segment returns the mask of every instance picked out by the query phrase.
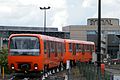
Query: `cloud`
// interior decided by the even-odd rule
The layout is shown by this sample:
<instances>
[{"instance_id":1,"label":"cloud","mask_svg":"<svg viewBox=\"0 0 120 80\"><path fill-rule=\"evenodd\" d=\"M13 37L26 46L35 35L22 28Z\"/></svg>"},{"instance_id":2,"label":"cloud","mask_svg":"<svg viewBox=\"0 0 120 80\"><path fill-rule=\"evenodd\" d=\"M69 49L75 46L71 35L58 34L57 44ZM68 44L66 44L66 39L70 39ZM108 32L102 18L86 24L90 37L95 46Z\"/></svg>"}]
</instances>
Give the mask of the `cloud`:
<instances>
[{"instance_id":1,"label":"cloud","mask_svg":"<svg viewBox=\"0 0 120 80\"><path fill-rule=\"evenodd\" d=\"M58 26L60 31L62 30L62 26L67 24L68 15L69 15L67 12L67 7L66 0L54 0L54 4L53 2L52 6L54 9L55 7L54 12L55 10L54 15L52 19L53 20L52 25L52 26L56 26L57 25Z\"/></svg>"},{"instance_id":2,"label":"cloud","mask_svg":"<svg viewBox=\"0 0 120 80\"><path fill-rule=\"evenodd\" d=\"M39 9L39 7L50 6L51 6L51 8L48 12L47 10L47 24L48 26L59 27L60 31L62 29L61 26L62 24L66 24L67 22L67 18L68 14L67 11L67 7L66 0L3 0L5 1L0 1L0 19L1 17L0 21L1 21L0 23L4 25L23 25L28 26L26 25L37 26L43 26L43 11ZM6 21L7 19L7 23Z\"/></svg>"},{"instance_id":3,"label":"cloud","mask_svg":"<svg viewBox=\"0 0 120 80\"><path fill-rule=\"evenodd\" d=\"M78 25L84 25L87 20L87 18L96 17L97 17L98 13L98 4L97 0L62 0L0 0L0 24L3 25L8 25L31 26L43 26L43 20L44 16L43 15L44 11L40 10L39 7L50 6L51 6L50 10L47 10L47 27L51 26L54 27L58 27L60 31L62 28L62 26L71 25L71 24ZM120 9L120 0L101 0L102 4L102 17L108 17L120 18L119 13L120 15L119 7Z\"/></svg>"},{"instance_id":4,"label":"cloud","mask_svg":"<svg viewBox=\"0 0 120 80\"><path fill-rule=\"evenodd\" d=\"M89 7L94 7L95 6L97 1L95 0L84 0L82 4L82 7L86 8Z\"/></svg>"},{"instance_id":5,"label":"cloud","mask_svg":"<svg viewBox=\"0 0 120 80\"><path fill-rule=\"evenodd\" d=\"M119 3L120 5L120 0L104 0L106 1L102 1L101 6L101 17L104 18L120 18L119 13L120 15L120 11L118 10L120 7ZM97 17L98 13L97 9L96 11L92 17ZM98 7L98 6L97 5L97 7Z\"/></svg>"}]
</instances>

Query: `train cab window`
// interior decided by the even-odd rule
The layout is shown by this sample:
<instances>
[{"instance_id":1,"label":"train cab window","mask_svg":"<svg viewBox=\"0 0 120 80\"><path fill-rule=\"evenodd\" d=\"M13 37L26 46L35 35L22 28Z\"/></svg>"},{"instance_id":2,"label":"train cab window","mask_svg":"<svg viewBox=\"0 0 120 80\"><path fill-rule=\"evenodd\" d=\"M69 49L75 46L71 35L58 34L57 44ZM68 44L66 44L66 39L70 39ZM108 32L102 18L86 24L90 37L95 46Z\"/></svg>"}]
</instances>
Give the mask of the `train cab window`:
<instances>
[{"instance_id":1,"label":"train cab window","mask_svg":"<svg viewBox=\"0 0 120 80\"><path fill-rule=\"evenodd\" d=\"M69 51L72 52L72 45L74 44L70 43L69 44Z\"/></svg>"},{"instance_id":2,"label":"train cab window","mask_svg":"<svg viewBox=\"0 0 120 80\"><path fill-rule=\"evenodd\" d=\"M31 56L38 56L40 52L40 43L38 42L40 42L38 38L36 37L34 37L30 36L32 37L28 36L30 37L26 36L15 36L17 37L12 37L10 40L10 55L15 55L19 56L23 55L21 56L25 55L26 57L26 55Z\"/></svg>"}]
</instances>

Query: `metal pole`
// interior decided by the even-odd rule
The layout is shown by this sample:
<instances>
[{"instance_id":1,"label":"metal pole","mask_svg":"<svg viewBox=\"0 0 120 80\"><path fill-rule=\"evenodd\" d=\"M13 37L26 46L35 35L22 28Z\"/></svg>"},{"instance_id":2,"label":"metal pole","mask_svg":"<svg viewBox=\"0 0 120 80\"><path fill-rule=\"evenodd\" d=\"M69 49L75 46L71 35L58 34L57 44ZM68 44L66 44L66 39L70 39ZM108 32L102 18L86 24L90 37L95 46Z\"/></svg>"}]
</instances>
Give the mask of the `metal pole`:
<instances>
[{"instance_id":1,"label":"metal pole","mask_svg":"<svg viewBox=\"0 0 120 80\"><path fill-rule=\"evenodd\" d=\"M50 7L50 6L46 7L40 7L41 10L44 10L44 34L46 31L46 10L51 8Z\"/></svg>"},{"instance_id":2,"label":"metal pole","mask_svg":"<svg viewBox=\"0 0 120 80\"><path fill-rule=\"evenodd\" d=\"M100 72L101 68L101 0L98 0L98 44L97 57L97 70L98 76L98 80L101 80L101 70Z\"/></svg>"},{"instance_id":3,"label":"metal pole","mask_svg":"<svg viewBox=\"0 0 120 80\"><path fill-rule=\"evenodd\" d=\"M97 56L98 67L100 67L101 63L101 0L98 0L98 48L97 53L98 51Z\"/></svg>"},{"instance_id":4,"label":"metal pole","mask_svg":"<svg viewBox=\"0 0 120 80\"><path fill-rule=\"evenodd\" d=\"M46 31L46 8L44 11L44 34Z\"/></svg>"}]
</instances>

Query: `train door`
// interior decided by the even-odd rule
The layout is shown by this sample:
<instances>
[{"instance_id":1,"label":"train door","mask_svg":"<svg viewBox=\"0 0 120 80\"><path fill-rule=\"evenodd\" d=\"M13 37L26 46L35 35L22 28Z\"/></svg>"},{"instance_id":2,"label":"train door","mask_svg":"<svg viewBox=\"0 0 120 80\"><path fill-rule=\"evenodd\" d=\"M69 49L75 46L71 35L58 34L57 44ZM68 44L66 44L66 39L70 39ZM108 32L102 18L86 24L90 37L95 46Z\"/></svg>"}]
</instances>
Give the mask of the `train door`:
<instances>
[{"instance_id":1,"label":"train door","mask_svg":"<svg viewBox=\"0 0 120 80\"><path fill-rule=\"evenodd\" d=\"M79 44L78 43L74 46L76 46L76 60L78 61L80 56L79 51Z\"/></svg>"},{"instance_id":2,"label":"train door","mask_svg":"<svg viewBox=\"0 0 120 80\"><path fill-rule=\"evenodd\" d=\"M83 44L81 44L82 48L82 56L81 59L83 63L85 56L84 58L85 52L85 45Z\"/></svg>"},{"instance_id":3,"label":"train door","mask_svg":"<svg viewBox=\"0 0 120 80\"><path fill-rule=\"evenodd\" d=\"M79 50L79 58L80 62L82 58L82 49L83 45L82 44L78 44Z\"/></svg>"},{"instance_id":4,"label":"train door","mask_svg":"<svg viewBox=\"0 0 120 80\"><path fill-rule=\"evenodd\" d=\"M48 58L50 58L50 41L47 41L47 48Z\"/></svg>"},{"instance_id":5,"label":"train door","mask_svg":"<svg viewBox=\"0 0 120 80\"><path fill-rule=\"evenodd\" d=\"M73 49L72 54L75 55L76 55L76 44L74 42L72 48Z\"/></svg>"},{"instance_id":6,"label":"train door","mask_svg":"<svg viewBox=\"0 0 120 80\"><path fill-rule=\"evenodd\" d=\"M44 40L44 53L46 58L50 58L50 42L48 40Z\"/></svg>"},{"instance_id":7,"label":"train door","mask_svg":"<svg viewBox=\"0 0 120 80\"><path fill-rule=\"evenodd\" d=\"M61 54L62 50L61 52L62 48L61 50L62 47L60 42L58 42L57 49L58 55L60 58Z\"/></svg>"}]
</instances>

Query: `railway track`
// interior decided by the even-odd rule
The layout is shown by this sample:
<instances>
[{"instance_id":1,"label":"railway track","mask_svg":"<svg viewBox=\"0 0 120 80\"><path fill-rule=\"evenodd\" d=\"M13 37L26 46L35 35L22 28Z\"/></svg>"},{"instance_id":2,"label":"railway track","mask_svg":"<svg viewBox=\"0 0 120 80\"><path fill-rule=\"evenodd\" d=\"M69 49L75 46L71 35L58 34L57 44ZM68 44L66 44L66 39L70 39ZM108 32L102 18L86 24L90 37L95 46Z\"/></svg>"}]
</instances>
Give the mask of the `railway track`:
<instances>
[{"instance_id":1,"label":"railway track","mask_svg":"<svg viewBox=\"0 0 120 80\"><path fill-rule=\"evenodd\" d=\"M74 67L68 71L68 70L65 69L60 71L57 70L56 73L54 70L51 74L51 72L46 73L44 77L43 74L41 77L37 78L24 77L21 79L20 79L13 75L12 77L7 80L81 80L79 79L83 80L87 80L86 79L80 76L79 72L78 67L74 66L76 67ZM68 74L68 72L69 72L69 73Z\"/></svg>"},{"instance_id":2,"label":"railway track","mask_svg":"<svg viewBox=\"0 0 120 80\"><path fill-rule=\"evenodd\" d=\"M13 74L12 74L10 78L7 80L65 80L65 76L64 78L66 72L67 71L62 69L60 72L59 69L56 70L53 70L46 73L44 74L46 75L42 75L38 77L28 77L25 75L17 76L19 75Z\"/></svg>"}]
</instances>

